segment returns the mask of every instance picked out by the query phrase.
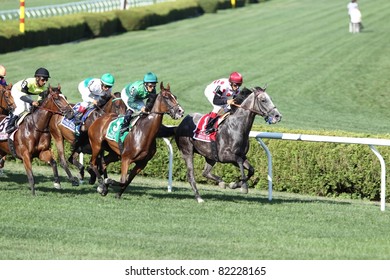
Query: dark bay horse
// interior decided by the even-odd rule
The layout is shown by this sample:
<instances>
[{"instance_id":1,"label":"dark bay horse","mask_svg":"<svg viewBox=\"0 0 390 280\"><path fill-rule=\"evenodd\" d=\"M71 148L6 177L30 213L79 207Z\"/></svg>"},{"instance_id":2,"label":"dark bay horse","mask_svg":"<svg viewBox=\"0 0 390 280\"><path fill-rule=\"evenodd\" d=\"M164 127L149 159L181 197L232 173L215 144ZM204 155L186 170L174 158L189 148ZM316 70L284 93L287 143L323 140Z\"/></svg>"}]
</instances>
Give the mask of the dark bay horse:
<instances>
[{"instance_id":1,"label":"dark bay horse","mask_svg":"<svg viewBox=\"0 0 390 280\"><path fill-rule=\"evenodd\" d=\"M64 140L68 141L72 146L72 152L68 160L79 169L79 177L82 181L84 178L84 165L80 163L78 159L79 153L91 154L91 150L88 138L87 131L94 120L106 113L126 114L126 105L120 97L120 92L115 92L101 109L100 106L90 114L86 120L83 126L79 137L77 143L75 133L71 130L61 125L61 122L64 117L60 115L56 115L51 118L49 126L51 134L54 140L60 160L60 163L67 175L73 186L78 186L79 182L78 178L74 177L70 171L67 161L65 158L64 144ZM91 178L90 183L93 184L96 179L94 172L91 171Z\"/></svg>"},{"instance_id":2,"label":"dark bay horse","mask_svg":"<svg viewBox=\"0 0 390 280\"><path fill-rule=\"evenodd\" d=\"M35 108L31 114L27 115L13 135L13 141L9 140L11 139L0 141L0 157L10 154L17 158L22 159L28 179L29 185L33 195L35 195L35 183L32 168L32 159L36 157L52 166L54 177L54 188L61 188L58 174L57 165L50 148L51 146L51 138L48 128L50 120L54 114L58 114L65 115L70 118L73 116L73 111L71 107L64 96L61 92L60 87L53 88L50 85L39 107ZM0 118L0 124L6 116L1 115Z\"/></svg>"},{"instance_id":3,"label":"dark bay horse","mask_svg":"<svg viewBox=\"0 0 390 280\"><path fill-rule=\"evenodd\" d=\"M202 175L216 182L224 189L225 184L221 178L211 173L211 171L216 162L227 163L231 163L240 168L241 180L235 183L233 188L240 186L243 193L247 193L248 189L247 182L254 173L254 169L249 162L246 156L249 149L249 134L253 124L256 115L262 116L270 125L279 122L282 117L278 110L265 90L259 87L249 89L243 88L240 94L235 98L231 113L219 127L215 143L216 145L215 149L212 148L212 143L197 140L193 138L195 128L197 122L201 116L200 114L187 115L183 120L178 127L174 128L175 134L175 140L185 162L187 167L187 178L193 190L196 199L199 203L203 201L198 191L194 175L194 168L193 161L194 153L198 153L205 158L206 162ZM247 169L248 175L244 174Z\"/></svg>"},{"instance_id":4,"label":"dark bay horse","mask_svg":"<svg viewBox=\"0 0 390 280\"><path fill-rule=\"evenodd\" d=\"M171 93L169 83L165 89L161 81L160 88L160 92L155 99L154 103L149 102L152 106L148 113L142 114L136 124L128 134L124 140L123 145L123 149L121 152L117 142L107 138L106 133L109 127L110 122L119 117L115 114L107 114L97 119L91 126L88 132L92 150L91 165L99 180L98 192L106 196L108 192L108 185L113 184L120 186L120 190L115 197L120 198L127 187L132 181L134 177L144 169L148 162L153 157L156 152L156 138L163 120L163 115L168 114L174 119L178 119L184 116L184 111L178 102L175 96ZM104 160L103 165L119 159L121 160L121 172L120 183L110 179L103 179L97 167L97 162L99 157L103 160L103 154L105 149L112 155L110 160ZM135 165L128 174L129 166L134 163Z\"/></svg>"}]
</instances>

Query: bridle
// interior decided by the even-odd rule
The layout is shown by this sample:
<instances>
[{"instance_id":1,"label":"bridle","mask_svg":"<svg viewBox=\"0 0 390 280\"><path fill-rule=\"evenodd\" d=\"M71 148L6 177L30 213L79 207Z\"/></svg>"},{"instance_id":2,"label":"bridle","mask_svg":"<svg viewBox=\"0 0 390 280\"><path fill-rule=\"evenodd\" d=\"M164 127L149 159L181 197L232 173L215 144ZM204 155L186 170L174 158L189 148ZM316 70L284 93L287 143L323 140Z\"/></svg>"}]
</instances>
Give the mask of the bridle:
<instances>
[{"instance_id":1,"label":"bridle","mask_svg":"<svg viewBox=\"0 0 390 280\"><path fill-rule=\"evenodd\" d=\"M258 96L263 92L265 92L264 90L260 90L256 92L256 89L251 89L254 91L252 91L255 96L251 105L249 109L249 107L244 107L241 105L239 105L234 103L230 104L243 109L246 110L247 110L255 114L262 116L264 116L265 120L268 122L270 113L276 109L278 108L275 106L266 111L262 111L254 109L253 108L259 107L257 108L262 108L260 104L261 104L261 100L260 102ZM256 103L257 101L257 105L256 107Z\"/></svg>"},{"instance_id":2,"label":"bridle","mask_svg":"<svg viewBox=\"0 0 390 280\"><path fill-rule=\"evenodd\" d=\"M173 94L169 91L167 90L165 91L160 93L160 95L165 99L163 99L169 108L165 111L161 112L155 111L151 111L147 113L151 114L161 114L161 115L165 114L169 114L173 117L176 113L176 112L180 110L180 106ZM169 96L166 95L168 94L174 98L176 102L177 103L173 106L169 105L168 99L169 101Z\"/></svg>"}]
</instances>

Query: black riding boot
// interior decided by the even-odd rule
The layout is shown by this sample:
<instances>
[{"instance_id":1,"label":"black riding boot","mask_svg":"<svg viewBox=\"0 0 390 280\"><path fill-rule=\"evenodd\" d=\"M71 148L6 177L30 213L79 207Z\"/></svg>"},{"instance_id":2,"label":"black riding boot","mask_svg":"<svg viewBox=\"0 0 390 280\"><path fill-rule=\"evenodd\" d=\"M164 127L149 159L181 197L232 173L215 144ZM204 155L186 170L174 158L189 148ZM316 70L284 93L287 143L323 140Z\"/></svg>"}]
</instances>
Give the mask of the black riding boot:
<instances>
[{"instance_id":1,"label":"black riding boot","mask_svg":"<svg viewBox=\"0 0 390 280\"><path fill-rule=\"evenodd\" d=\"M129 127L132 115L133 112L130 110L129 109L126 113L126 115L124 117L123 123L122 123L120 131L120 135L124 135L122 134L127 131Z\"/></svg>"},{"instance_id":2,"label":"black riding boot","mask_svg":"<svg viewBox=\"0 0 390 280\"><path fill-rule=\"evenodd\" d=\"M16 120L18 119L18 115L14 115L12 116L11 116L8 122L8 124L6 128L6 133L10 134L16 130Z\"/></svg>"},{"instance_id":3,"label":"black riding boot","mask_svg":"<svg viewBox=\"0 0 390 280\"><path fill-rule=\"evenodd\" d=\"M82 123L82 119L84 112L78 112L76 113L75 113L74 117L74 121L75 125L78 125Z\"/></svg>"},{"instance_id":4,"label":"black riding boot","mask_svg":"<svg viewBox=\"0 0 390 280\"><path fill-rule=\"evenodd\" d=\"M206 133L209 134L215 131L215 128L214 127L216 122L217 122L219 118L218 114L217 116L209 119L205 129Z\"/></svg>"}]
</instances>

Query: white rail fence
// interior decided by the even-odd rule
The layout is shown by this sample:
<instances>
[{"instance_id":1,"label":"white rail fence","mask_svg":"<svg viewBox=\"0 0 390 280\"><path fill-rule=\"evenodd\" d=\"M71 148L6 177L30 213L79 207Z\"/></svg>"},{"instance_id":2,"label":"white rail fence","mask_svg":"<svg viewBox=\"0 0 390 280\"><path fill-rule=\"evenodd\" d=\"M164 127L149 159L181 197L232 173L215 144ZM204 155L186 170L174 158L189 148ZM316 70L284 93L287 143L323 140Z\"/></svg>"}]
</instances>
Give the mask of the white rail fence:
<instances>
[{"instance_id":1,"label":"white rail fence","mask_svg":"<svg viewBox=\"0 0 390 280\"><path fill-rule=\"evenodd\" d=\"M175 1L173 0L91 0L85 1L75 2L63 4L58 4L36 7L29 8L27 5L25 8L25 19L57 16L85 12L105 12L115 10L123 9L125 6L127 10L133 7L151 5L162 2ZM20 11L19 9L0 11L0 19L4 21L9 20L14 20L19 19Z\"/></svg>"},{"instance_id":2,"label":"white rail fence","mask_svg":"<svg viewBox=\"0 0 390 280\"><path fill-rule=\"evenodd\" d=\"M386 177L386 171L385 162L382 156L377 150L374 146L390 146L390 140L386 139L366 138L342 137L330 136L310 135L300 134L278 133L264 132L250 131L250 137L254 137L261 145L267 153L268 163L268 180L269 196L269 200L272 200L272 157L270 152L268 148L262 140L264 138L271 139L288 140L299 141L322 142L334 143L351 144L359 144L368 145L380 161L381 167L381 200L380 205L381 211L385 211L385 207Z\"/></svg>"},{"instance_id":3,"label":"white rail fence","mask_svg":"<svg viewBox=\"0 0 390 280\"><path fill-rule=\"evenodd\" d=\"M357 144L368 145L370 148L380 161L381 169L381 196L380 207L381 211L385 211L386 173L386 168L384 159L374 146L390 146L390 139L365 138L343 137L329 136L311 135L299 134L279 133L265 132L251 131L249 136L256 139L266 152L268 161L268 198L270 202L272 199L272 157L271 153L266 145L261 139L271 139L288 140L299 141L322 142L348 144ZM172 176L173 154L172 146L169 139L163 138L168 147L169 153L169 161L168 188L168 192L172 192Z\"/></svg>"}]
</instances>

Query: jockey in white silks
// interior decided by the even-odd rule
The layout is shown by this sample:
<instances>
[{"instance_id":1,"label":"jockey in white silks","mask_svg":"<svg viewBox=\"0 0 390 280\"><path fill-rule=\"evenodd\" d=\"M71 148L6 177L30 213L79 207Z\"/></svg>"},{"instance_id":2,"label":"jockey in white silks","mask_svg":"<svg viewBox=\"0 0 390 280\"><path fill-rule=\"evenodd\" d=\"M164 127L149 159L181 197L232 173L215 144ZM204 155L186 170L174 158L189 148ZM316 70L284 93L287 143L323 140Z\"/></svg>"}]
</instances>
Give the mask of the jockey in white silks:
<instances>
[{"instance_id":1,"label":"jockey in white silks","mask_svg":"<svg viewBox=\"0 0 390 280\"><path fill-rule=\"evenodd\" d=\"M234 72L230 74L229 78L223 78L215 80L206 87L204 93L209 102L212 104L213 108L212 112L209 115L208 123L206 127L206 131L210 132L213 128L215 123L220 116L231 110L230 106L233 102L234 97L240 92L240 87L243 82L243 78L241 74L237 72Z\"/></svg>"}]
</instances>

